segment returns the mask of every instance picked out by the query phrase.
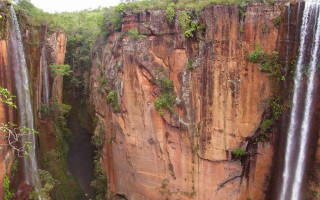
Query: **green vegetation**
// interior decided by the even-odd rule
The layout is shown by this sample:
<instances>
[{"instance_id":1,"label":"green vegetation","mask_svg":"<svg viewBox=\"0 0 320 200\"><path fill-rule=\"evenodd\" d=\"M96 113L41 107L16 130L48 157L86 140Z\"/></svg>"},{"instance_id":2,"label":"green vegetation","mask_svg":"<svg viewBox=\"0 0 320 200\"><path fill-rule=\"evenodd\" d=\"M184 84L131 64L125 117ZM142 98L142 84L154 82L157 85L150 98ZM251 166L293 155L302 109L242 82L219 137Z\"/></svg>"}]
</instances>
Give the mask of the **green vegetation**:
<instances>
[{"instance_id":1,"label":"green vegetation","mask_svg":"<svg viewBox=\"0 0 320 200\"><path fill-rule=\"evenodd\" d=\"M54 102L53 104L52 102L50 109L50 113L55 122L60 128L65 127L67 126L66 122L66 118L72 107L69 105L56 102Z\"/></svg>"},{"instance_id":2,"label":"green vegetation","mask_svg":"<svg viewBox=\"0 0 320 200\"><path fill-rule=\"evenodd\" d=\"M19 128L17 124L14 124L10 122L6 123L7 124L1 123L0 126L0 131L5 135L3 136L12 139L5 145L8 145L14 150L17 155L23 157L23 156L27 156L29 155L29 151L32 147L31 142L26 140L24 141L21 139L27 135L33 134L37 134L38 132L33 129L27 128L28 127L23 127ZM0 145L0 149L2 148Z\"/></svg>"},{"instance_id":3,"label":"green vegetation","mask_svg":"<svg viewBox=\"0 0 320 200\"><path fill-rule=\"evenodd\" d=\"M268 105L266 109L271 111L272 113L272 115L266 118L261 122L258 131L259 129L259 134L257 138L256 136L256 141L265 141L270 139L270 134L275 123L276 122L280 119L279 118L283 112L283 111L288 107L283 104L283 100L278 96L275 95L268 99Z\"/></svg>"},{"instance_id":4,"label":"green vegetation","mask_svg":"<svg viewBox=\"0 0 320 200\"><path fill-rule=\"evenodd\" d=\"M281 16L280 15L276 17L276 19L275 17L273 21L275 26L280 26L281 20Z\"/></svg>"},{"instance_id":5,"label":"green vegetation","mask_svg":"<svg viewBox=\"0 0 320 200\"><path fill-rule=\"evenodd\" d=\"M272 111L272 117L274 120L278 120L280 115L282 114L285 109L285 107L282 103L282 101L280 97L278 96L274 96L268 101L270 101L269 105Z\"/></svg>"},{"instance_id":6,"label":"green vegetation","mask_svg":"<svg viewBox=\"0 0 320 200\"><path fill-rule=\"evenodd\" d=\"M198 150L200 148L199 144L195 144L192 149L193 152L194 150L194 152Z\"/></svg>"},{"instance_id":7,"label":"green vegetation","mask_svg":"<svg viewBox=\"0 0 320 200\"><path fill-rule=\"evenodd\" d=\"M116 113L120 111L120 107L118 103L118 97L116 92L114 91L110 91L107 96L107 101L111 106L112 107L114 112Z\"/></svg>"},{"instance_id":8,"label":"green vegetation","mask_svg":"<svg viewBox=\"0 0 320 200\"><path fill-rule=\"evenodd\" d=\"M259 68L262 72L266 72L270 78L280 78L283 70L282 64L281 66L278 61L278 57L279 53L278 52L274 52L271 54L265 54L264 60L262 61L260 66Z\"/></svg>"},{"instance_id":9,"label":"green vegetation","mask_svg":"<svg viewBox=\"0 0 320 200\"><path fill-rule=\"evenodd\" d=\"M70 70L70 65L61 65L53 64L55 65L51 65L50 68L52 73L54 77L58 75L65 76L69 76L72 72L71 68Z\"/></svg>"},{"instance_id":10,"label":"green vegetation","mask_svg":"<svg viewBox=\"0 0 320 200\"><path fill-rule=\"evenodd\" d=\"M5 196L5 200L11 200L13 197L14 195L15 194L10 191L10 180L8 176L6 174L4 177L3 185Z\"/></svg>"},{"instance_id":11,"label":"green vegetation","mask_svg":"<svg viewBox=\"0 0 320 200\"><path fill-rule=\"evenodd\" d=\"M56 179L55 183L60 183L54 185L54 189L52 191L50 188L52 184L49 183L49 188L44 186L49 182L41 179L41 183L44 188L45 189L41 192L47 193L45 192L51 191L49 196L53 199L83 199L84 197L80 188L76 181L73 177L65 175L67 174L67 167L65 151L64 153L59 146L61 146L61 141L57 140L58 145L57 149L52 151L45 154L44 161L44 166L47 171L52 175L52 179ZM60 137L62 136L57 136Z\"/></svg>"},{"instance_id":12,"label":"green vegetation","mask_svg":"<svg viewBox=\"0 0 320 200\"><path fill-rule=\"evenodd\" d=\"M172 81L163 76L164 77L158 78L158 84L160 84L160 86L161 96L155 99L155 103L154 104L156 109L159 111L160 115L162 115L164 114L164 110L162 109L166 109L168 110L172 113L174 112L174 108L173 108L176 102L176 94L174 91L174 86Z\"/></svg>"},{"instance_id":13,"label":"green vegetation","mask_svg":"<svg viewBox=\"0 0 320 200\"><path fill-rule=\"evenodd\" d=\"M19 164L18 159L15 159L11 167L10 172L12 179L14 179L15 178L18 171L18 162Z\"/></svg>"},{"instance_id":14,"label":"green vegetation","mask_svg":"<svg viewBox=\"0 0 320 200\"><path fill-rule=\"evenodd\" d=\"M13 98L15 98L15 96L12 96L9 90L5 88L2 88L0 85L0 102L1 102L8 105L8 106L12 107L17 108L15 104L13 102Z\"/></svg>"},{"instance_id":15,"label":"green vegetation","mask_svg":"<svg viewBox=\"0 0 320 200\"><path fill-rule=\"evenodd\" d=\"M199 11L203 10L206 6L213 4L235 5L237 5L243 7L247 6L249 3L254 2L259 2L272 3L276 1L277 0L174 0L176 1L168 0L143 0L141 1L135 1L126 3L122 3L120 7L124 10L130 10L136 13L140 12L141 10L156 9L167 9L169 5L170 4L175 3L175 8L179 10L192 10Z\"/></svg>"},{"instance_id":16,"label":"green vegetation","mask_svg":"<svg viewBox=\"0 0 320 200\"><path fill-rule=\"evenodd\" d=\"M49 117L50 115L50 107L48 105L42 104L40 107L40 111L41 117Z\"/></svg>"},{"instance_id":17,"label":"green vegetation","mask_svg":"<svg viewBox=\"0 0 320 200\"><path fill-rule=\"evenodd\" d=\"M6 22L7 18L1 14L0 15L0 40L5 39L7 36L7 32L6 34L7 28L7 24Z\"/></svg>"},{"instance_id":18,"label":"green vegetation","mask_svg":"<svg viewBox=\"0 0 320 200\"><path fill-rule=\"evenodd\" d=\"M256 43L256 49L251 53L249 59L250 57L250 61L254 63L258 63L263 57L265 53L264 52L261 47L259 43Z\"/></svg>"},{"instance_id":19,"label":"green vegetation","mask_svg":"<svg viewBox=\"0 0 320 200\"><path fill-rule=\"evenodd\" d=\"M93 135L91 139L91 143L96 146L96 147L98 150L102 150L103 148L104 143L105 145L106 139L106 134L105 130L104 130L102 125L100 125L98 131L97 131L98 133Z\"/></svg>"},{"instance_id":20,"label":"green vegetation","mask_svg":"<svg viewBox=\"0 0 320 200\"><path fill-rule=\"evenodd\" d=\"M256 45L256 49L250 54L249 58L251 62L260 64L259 69L262 72L268 73L269 78L274 80L274 85L276 93L279 89L280 81L286 81L286 76L285 78L284 73L283 66L279 62L279 52L274 52L271 54L267 54L262 50L261 46L257 43ZM262 121L259 128L259 135L255 138L256 142L260 141L264 141L269 138L269 134L272 130L272 128L275 123L286 108L287 107L283 104L283 100L278 96L274 95L268 99L268 104L266 109L272 111L272 116L269 116Z\"/></svg>"},{"instance_id":21,"label":"green vegetation","mask_svg":"<svg viewBox=\"0 0 320 200\"><path fill-rule=\"evenodd\" d=\"M39 26L40 27L41 25L50 26L56 26L54 19L54 15L52 14L47 13L38 8L35 7L30 1L26 0L17 0L17 4L14 4L14 8L16 11L16 13L22 13L20 12L27 13L27 15L23 16L27 18L25 20L29 23L35 26Z\"/></svg>"},{"instance_id":22,"label":"green vegetation","mask_svg":"<svg viewBox=\"0 0 320 200\"><path fill-rule=\"evenodd\" d=\"M268 26L268 25L269 24L265 23L262 28L262 33L266 33Z\"/></svg>"},{"instance_id":23,"label":"green vegetation","mask_svg":"<svg viewBox=\"0 0 320 200\"><path fill-rule=\"evenodd\" d=\"M93 187L95 191L95 199L100 200L104 200L106 195L106 189L108 185L108 180L106 175L101 166L101 165L100 161L96 160L93 162L95 163L95 167L94 172L95 178L91 183L91 187Z\"/></svg>"},{"instance_id":24,"label":"green vegetation","mask_svg":"<svg viewBox=\"0 0 320 200\"><path fill-rule=\"evenodd\" d=\"M43 199L47 200L51 200L50 193L50 192L55 186L59 184L59 181L55 180L52 176L48 171L38 169L37 173L40 179L40 182L35 186L39 189L36 189L32 192L31 193L29 197L32 200L38 200L40 195L42 200Z\"/></svg>"},{"instance_id":25,"label":"green vegetation","mask_svg":"<svg viewBox=\"0 0 320 200\"><path fill-rule=\"evenodd\" d=\"M131 39L137 39L139 37L139 33L137 29L132 29L128 30L128 33Z\"/></svg>"},{"instance_id":26,"label":"green vegetation","mask_svg":"<svg viewBox=\"0 0 320 200\"><path fill-rule=\"evenodd\" d=\"M195 134L196 137L200 137L200 132L198 130Z\"/></svg>"},{"instance_id":27,"label":"green vegetation","mask_svg":"<svg viewBox=\"0 0 320 200\"><path fill-rule=\"evenodd\" d=\"M163 179L160 187L159 190L162 195L166 195L170 196L172 195L172 191L171 191L169 187L168 189L169 180L167 179ZM165 198L168 199L170 198Z\"/></svg>"},{"instance_id":28,"label":"green vegetation","mask_svg":"<svg viewBox=\"0 0 320 200\"><path fill-rule=\"evenodd\" d=\"M197 19L193 19L192 15L187 13L186 11L181 11L180 14L179 18L179 22L181 26L184 31L185 38L186 37L194 37L195 31L198 30L203 30L205 27L205 25L200 25L199 21Z\"/></svg>"},{"instance_id":29,"label":"green vegetation","mask_svg":"<svg viewBox=\"0 0 320 200\"><path fill-rule=\"evenodd\" d=\"M94 160L95 167L94 172L95 179L91 182L91 186L94 188L95 198L95 199L100 200L104 200L106 195L106 189L108 185L107 177L105 173L102 168L100 160L101 158L101 153L103 149L104 145L106 141L106 133L104 129L104 126L100 123L97 133L92 136L92 144L93 144L97 147L96 154Z\"/></svg>"},{"instance_id":30,"label":"green vegetation","mask_svg":"<svg viewBox=\"0 0 320 200\"><path fill-rule=\"evenodd\" d=\"M68 42L65 62L72 67L74 72L71 78L75 84L76 87L80 87L87 89L88 84L86 79L82 76L86 70L88 72L92 64L91 61L91 56L93 49L93 44L103 28L104 16L110 8L100 8L93 10L85 10L77 12L67 12L51 14L44 12L40 9L36 8L29 0L19 0L15 8L18 14L22 13L26 19L23 20L32 26L40 27L42 25L48 26L48 32L50 33L62 30L66 32L68 38ZM30 34L34 36L38 34Z\"/></svg>"},{"instance_id":31,"label":"green vegetation","mask_svg":"<svg viewBox=\"0 0 320 200\"><path fill-rule=\"evenodd\" d=\"M84 195L81 190L74 177L67 175L67 165L66 161L68 150L68 141L70 137L71 133L67 126L67 122L66 118L71 110L71 106L69 105L56 102L51 102L50 107L44 106L41 109L41 115L52 118L55 125L55 129L57 133L56 138L56 147L53 151L47 152L44 156L44 168L48 172L40 171L40 175L47 179L41 180L41 184L37 187L41 189L33 192L32 196L37 196L37 192L44 196L50 195L51 199L82 199ZM55 183L51 181L50 176L57 181L61 184L52 184Z\"/></svg>"},{"instance_id":32,"label":"green vegetation","mask_svg":"<svg viewBox=\"0 0 320 200\"><path fill-rule=\"evenodd\" d=\"M96 90L101 93L104 92L109 91L111 90L111 86L110 82L108 78L104 76L104 77L101 78L99 82L100 82L99 88Z\"/></svg>"},{"instance_id":33,"label":"green vegetation","mask_svg":"<svg viewBox=\"0 0 320 200\"><path fill-rule=\"evenodd\" d=\"M265 135L269 132L267 131L270 131L274 123L274 120L272 119L267 119L263 121L260 125L260 134Z\"/></svg>"},{"instance_id":34,"label":"green vegetation","mask_svg":"<svg viewBox=\"0 0 320 200\"><path fill-rule=\"evenodd\" d=\"M240 158L246 154L246 150L243 148L237 148L233 150L232 149L232 154L235 159L242 159Z\"/></svg>"},{"instance_id":35,"label":"green vegetation","mask_svg":"<svg viewBox=\"0 0 320 200\"><path fill-rule=\"evenodd\" d=\"M129 38L132 40L134 40L146 38L146 36L142 34L141 35L137 29L130 29L128 30Z\"/></svg>"},{"instance_id":36,"label":"green vegetation","mask_svg":"<svg viewBox=\"0 0 320 200\"><path fill-rule=\"evenodd\" d=\"M244 28L242 24L240 27L240 32L241 34L244 33Z\"/></svg>"},{"instance_id":37,"label":"green vegetation","mask_svg":"<svg viewBox=\"0 0 320 200\"><path fill-rule=\"evenodd\" d=\"M193 62L194 64L194 60L193 59L189 59L187 65L187 69L191 71L194 69Z\"/></svg>"},{"instance_id":38,"label":"green vegetation","mask_svg":"<svg viewBox=\"0 0 320 200\"><path fill-rule=\"evenodd\" d=\"M166 9L167 13L166 18L168 19L169 23L172 23L174 21L175 15L175 4L173 3L169 3Z\"/></svg>"},{"instance_id":39,"label":"green vegetation","mask_svg":"<svg viewBox=\"0 0 320 200\"><path fill-rule=\"evenodd\" d=\"M249 58L251 62L260 64L259 69L263 72L268 73L268 77L271 79L275 79L276 81L285 80L285 77L282 77L283 70L283 66L278 62L279 60L278 55L279 57L279 53L278 52L274 52L271 54L266 54L262 49L259 43L256 44L256 49L250 54Z\"/></svg>"},{"instance_id":40,"label":"green vegetation","mask_svg":"<svg viewBox=\"0 0 320 200\"><path fill-rule=\"evenodd\" d=\"M280 4L279 6L280 10L284 10L285 6L284 4Z\"/></svg>"}]
</instances>

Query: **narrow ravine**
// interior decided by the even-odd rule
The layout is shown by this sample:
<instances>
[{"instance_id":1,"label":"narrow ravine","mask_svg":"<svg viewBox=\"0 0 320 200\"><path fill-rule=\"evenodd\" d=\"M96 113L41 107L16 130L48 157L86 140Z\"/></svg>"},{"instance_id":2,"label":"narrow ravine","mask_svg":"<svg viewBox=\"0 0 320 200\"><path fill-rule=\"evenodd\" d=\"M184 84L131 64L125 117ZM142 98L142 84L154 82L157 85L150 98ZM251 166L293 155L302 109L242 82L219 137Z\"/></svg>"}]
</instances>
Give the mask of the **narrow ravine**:
<instances>
[{"instance_id":1,"label":"narrow ravine","mask_svg":"<svg viewBox=\"0 0 320 200\"><path fill-rule=\"evenodd\" d=\"M68 126L72 132L72 135L69 140L69 149L67 157L67 168L69 173L76 177L77 181L86 197L86 199L93 199L93 191L90 185L94 178L94 165L95 147L91 144L91 140L92 134L88 132L89 131L82 127L81 123L78 117L79 107L81 106L76 104L77 100L72 98L73 105L72 109L68 118Z\"/></svg>"}]
</instances>

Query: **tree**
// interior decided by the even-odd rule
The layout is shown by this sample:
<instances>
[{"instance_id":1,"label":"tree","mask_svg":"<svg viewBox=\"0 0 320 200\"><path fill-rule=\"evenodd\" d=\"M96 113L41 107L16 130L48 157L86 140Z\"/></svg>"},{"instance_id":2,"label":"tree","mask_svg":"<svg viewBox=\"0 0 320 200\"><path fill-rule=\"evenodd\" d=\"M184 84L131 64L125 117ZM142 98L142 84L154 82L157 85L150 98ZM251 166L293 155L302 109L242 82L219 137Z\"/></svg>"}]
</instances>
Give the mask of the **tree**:
<instances>
[{"instance_id":1,"label":"tree","mask_svg":"<svg viewBox=\"0 0 320 200\"><path fill-rule=\"evenodd\" d=\"M21 145L21 142L23 137L27 137L31 134L38 133L38 132L32 129L25 127L20 128L15 124L8 122L10 123L3 124L5 123L1 123L0 130L0 132L4 133L2 137L7 139L8 144L0 144L0 149L2 148L1 146L10 146L16 152L18 157L21 157L28 156L28 151L32 148L31 144L32 143L28 141L24 141Z\"/></svg>"},{"instance_id":2,"label":"tree","mask_svg":"<svg viewBox=\"0 0 320 200\"><path fill-rule=\"evenodd\" d=\"M16 106L13 102L13 98L16 96L12 96L10 92L10 91L5 88L2 88L0 85L0 102L1 102L10 106L11 107L17 108L16 107Z\"/></svg>"},{"instance_id":3,"label":"tree","mask_svg":"<svg viewBox=\"0 0 320 200\"><path fill-rule=\"evenodd\" d=\"M72 72L71 68L70 70L70 65L63 65L53 64L55 65L51 65L50 68L54 76L60 75L63 76L67 76L71 74Z\"/></svg>"},{"instance_id":4,"label":"tree","mask_svg":"<svg viewBox=\"0 0 320 200\"><path fill-rule=\"evenodd\" d=\"M27 141L24 141L21 145L22 138L27 136L31 134L38 133L34 130L26 127L19 128L16 124L14 124L10 122L8 123L1 123L0 127L0 131L4 134L0 136L4 138L9 142L6 144L0 144L0 149L2 149L2 146L10 146L17 153L18 157L28 156L28 150L30 150L32 146L31 147L31 142ZM0 102L14 108L17 108L13 101L14 96L11 95L10 91L5 88L0 87Z\"/></svg>"},{"instance_id":5,"label":"tree","mask_svg":"<svg viewBox=\"0 0 320 200\"><path fill-rule=\"evenodd\" d=\"M40 195L42 200L43 199L47 200L51 200L50 193L50 192L56 185L60 184L60 182L54 179L50 173L48 171L39 169L37 172L37 173L40 178L40 182L35 186L40 190L35 190L30 194L29 198L32 200L38 200Z\"/></svg>"}]
</instances>

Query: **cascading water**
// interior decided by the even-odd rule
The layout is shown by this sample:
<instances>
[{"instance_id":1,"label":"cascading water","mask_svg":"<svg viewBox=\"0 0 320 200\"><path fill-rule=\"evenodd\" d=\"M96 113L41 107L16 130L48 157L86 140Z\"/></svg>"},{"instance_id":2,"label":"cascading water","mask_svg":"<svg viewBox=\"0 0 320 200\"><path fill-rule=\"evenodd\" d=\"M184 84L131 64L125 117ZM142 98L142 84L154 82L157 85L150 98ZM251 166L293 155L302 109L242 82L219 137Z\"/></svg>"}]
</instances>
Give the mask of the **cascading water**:
<instances>
[{"instance_id":1,"label":"cascading water","mask_svg":"<svg viewBox=\"0 0 320 200\"><path fill-rule=\"evenodd\" d=\"M311 118L311 109L313 97L314 86L314 82L317 60L317 55L319 47L320 25L320 17L319 12L320 4L320 0L307 0L305 4L303 15L300 38L299 55L294 80L294 93L291 113L286 146L285 153L285 159L283 175L283 180L280 195L280 200L285 200L287 199L296 200L300 199L300 194L305 167L308 138ZM309 33L312 33L313 42L311 52L311 60L309 65L308 74L307 89L304 100L302 111L303 115L302 122L298 118L299 109L300 101L299 96L303 94L302 83L304 63L307 59L305 57L307 49L307 45L306 40ZM298 148L298 154L295 158L294 150Z\"/></svg>"},{"instance_id":2,"label":"cascading water","mask_svg":"<svg viewBox=\"0 0 320 200\"><path fill-rule=\"evenodd\" d=\"M20 120L20 127L26 127L32 129L34 128L33 113L31 103L28 75L22 40L22 39L18 22L15 12L11 5L11 13L12 25L11 29L10 38L12 48L13 62L13 67L15 76L15 80L17 93L18 104L18 108ZM23 173L25 182L34 186L38 183L39 179L36 173L38 169L35 150L35 134L31 132L23 137L21 143L30 142L32 148L27 152L29 153L27 157L24 157L23 168L24 166Z\"/></svg>"},{"instance_id":3,"label":"cascading water","mask_svg":"<svg viewBox=\"0 0 320 200\"><path fill-rule=\"evenodd\" d=\"M49 78L48 74L49 74L48 70L48 66L46 56L46 51L45 44L42 49L42 67L43 73L42 71L43 79L43 98L44 104L49 105Z\"/></svg>"}]
</instances>

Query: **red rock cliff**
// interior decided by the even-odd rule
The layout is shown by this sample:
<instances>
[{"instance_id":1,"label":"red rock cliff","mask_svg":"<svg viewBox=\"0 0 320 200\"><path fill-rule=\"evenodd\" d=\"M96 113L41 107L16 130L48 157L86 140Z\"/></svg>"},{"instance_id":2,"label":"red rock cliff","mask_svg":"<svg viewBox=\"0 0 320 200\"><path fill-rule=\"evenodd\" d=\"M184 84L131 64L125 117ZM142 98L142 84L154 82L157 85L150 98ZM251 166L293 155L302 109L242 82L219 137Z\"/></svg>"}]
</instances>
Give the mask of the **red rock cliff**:
<instances>
[{"instance_id":1,"label":"red rock cliff","mask_svg":"<svg viewBox=\"0 0 320 200\"><path fill-rule=\"evenodd\" d=\"M3 88L7 88L8 90L12 92L12 71L9 66L8 51L8 41L6 40L0 40L0 84ZM12 162L13 157L13 153L9 147L8 149L8 146L2 144L7 144L7 139L1 135L0 139L0 143L2 148L0 150L0 186L1 184L0 191L0 199L4 199L4 195L3 186L4 175L9 172L10 174L10 166ZM13 112L12 108L11 108L6 105L2 103L0 103L0 123L14 122L13 121Z\"/></svg>"},{"instance_id":2,"label":"red rock cliff","mask_svg":"<svg viewBox=\"0 0 320 200\"><path fill-rule=\"evenodd\" d=\"M0 30L1 34L0 41L0 86L9 90L13 95L13 89L12 85L14 84L12 77L12 70L10 66L10 60L8 54L8 32L7 25L8 27L7 17L6 13L0 11L1 18L0 21L1 28ZM3 182L5 173L10 173L10 167L12 163L13 157L13 153L9 147L3 144L7 144L7 139L3 136L1 131L0 140L1 147L0 152L0 199L4 199ZM2 123L13 122L13 109L6 105L0 102L0 124ZM2 6L1 2L0 6Z\"/></svg>"},{"instance_id":3,"label":"red rock cliff","mask_svg":"<svg viewBox=\"0 0 320 200\"><path fill-rule=\"evenodd\" d=\"M91 76L91 99L96 109L96 114L99 119L97 130L103 129L107 137L101 161L108 176L110 190L114 193L124 195L130 200L147 199L215 199L220 200L249 199L264 199L272 163L273 151L273 143L258 144L257 155L252 159L248 176L243 176L243 167L240 162L231 159L231 150L239 147L246 148L248 143L246 138L253 136L261 121L265 108L265 100L273 94L273 85L265 73L260 72L257 64L250 63L246 57L255 49L255 44L259 43L268 54L279 49L280 29L274 25L273 20L282 13L278 5L254 4L247 7L246 18L241 18L238 6L214 5L206 8L201 19L206 26L206 33L197 33L197 40L185 38L177 19L172 25L167 23L165 11L154 10L146 11L136 14L126 14L122 30L137 29L148 36L136 39L116 33L112 34L104 47L101 41L93 60L93 66ZM159 97L159 88L154 83L160 69L164 69L174 86L174 90L177 94L177 103L174 114L166 111L162 117L154 106L155 98ZM115 114L107 101L107 93L101 90L101 80L105 76L114 86L119 98L120 112ZM194 70L187 70L189 60L193 61Z\"/></svg>"}]
</instances>

